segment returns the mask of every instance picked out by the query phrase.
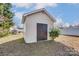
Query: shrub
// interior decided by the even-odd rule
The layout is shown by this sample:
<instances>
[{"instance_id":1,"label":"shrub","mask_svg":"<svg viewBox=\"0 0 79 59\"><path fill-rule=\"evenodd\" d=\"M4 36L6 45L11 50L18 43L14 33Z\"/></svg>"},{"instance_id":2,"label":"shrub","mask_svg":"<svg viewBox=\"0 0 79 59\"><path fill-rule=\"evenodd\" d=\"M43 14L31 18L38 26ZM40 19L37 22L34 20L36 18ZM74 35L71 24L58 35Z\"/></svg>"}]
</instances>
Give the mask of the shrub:
<instances>
[{"instance_id":1,"label":"shrub","mask_svg":"<svg viewBox=\"0 0 79 59\"><path fill-rule=\"evenodd\" d=\"M5 36L9 34L6 32L2 33L4 32L0 32L0 37L4 37Z\"/></svg>"},{"instance_id":2,"label":"shrub","mask_svg":"<svg viewBox=\"0 0 79 59\"><path fill-rule=\"evenodd\" d=\"M17 34L17 30L12 30L11 33L12 34L16 35Z\"/></svg>"},{"instance_id":3,"label":"shrub","mask_svg":"<svg viewBox=\"0 0 79 59\"><path fill-rule=\"evenodd\" d=\"M4 30L6 31L0 31L0 38L6 36L10 34L8 30Z\"/></svg>"},{"instance_id":4,"label":"shrub","mask_svg":"<svg viewBox=\"0 0 79 59\"><path fill-rule=\"evenodd\" d=\"M51 38L54 40L55 38L59 36L60 32L61 31L57 28L53 28L49 33Z\"/></svg>"}]
</instances>

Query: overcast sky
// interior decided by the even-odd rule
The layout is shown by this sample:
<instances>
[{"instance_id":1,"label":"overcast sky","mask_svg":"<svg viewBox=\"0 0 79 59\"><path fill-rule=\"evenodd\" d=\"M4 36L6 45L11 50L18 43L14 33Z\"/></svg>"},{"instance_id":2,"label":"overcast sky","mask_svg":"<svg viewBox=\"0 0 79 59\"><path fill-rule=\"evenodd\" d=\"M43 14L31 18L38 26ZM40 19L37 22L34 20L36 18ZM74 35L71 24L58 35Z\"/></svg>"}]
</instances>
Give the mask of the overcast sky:
<instances>
[{"instance_id":1,"label":"overcast sky","mask_svg":"<svg viewBox=\"0 0 79 59\"><path fill-rule=\"evenodd\" d=\"M40 4L31 3L33 4L29 3L24 4L26 3L15 3L17 4L12 4L13 8L12 6L12 10L15 14L14 18L13 19L15 20L13 20L17 26L20 26L21 25L22 15L25 13L27 13L34 10L42 8L46 8L47 11L53 16L54 16L57 21L57 23L62 23L66 25L72 24L70 25L78 24L79 22L79 4L68 4L62 3L58 4L54 3L53 4L49 3L45 4L47 3L43 4L39 3Z\"/></svg>"}]
</instances>

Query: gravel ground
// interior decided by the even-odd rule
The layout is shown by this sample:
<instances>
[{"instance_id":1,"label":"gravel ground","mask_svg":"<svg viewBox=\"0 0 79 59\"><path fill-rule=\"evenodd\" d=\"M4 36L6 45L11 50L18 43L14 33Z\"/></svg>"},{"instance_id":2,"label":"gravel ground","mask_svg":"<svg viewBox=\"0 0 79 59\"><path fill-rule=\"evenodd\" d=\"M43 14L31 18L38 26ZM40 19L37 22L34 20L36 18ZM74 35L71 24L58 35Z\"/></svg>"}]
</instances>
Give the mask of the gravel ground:
<instances>
[{"instance_id":1,"label":"gravel ground","mask_svg":"<svg viewBox=\"0 0 79 59\"><path fill-rule=\"evenodd\" d=\"M1 44L0 45L0 55L3 56L71 56L75 55L73 56L79 55L79 53L73 50L75 49L71 48L70 48L66 46L65 45L58 42L52 41L44 41L36 43L26 44L23 42L23 39L18 39L20 40L16 40Z\"/></svg>"}]
</instances>

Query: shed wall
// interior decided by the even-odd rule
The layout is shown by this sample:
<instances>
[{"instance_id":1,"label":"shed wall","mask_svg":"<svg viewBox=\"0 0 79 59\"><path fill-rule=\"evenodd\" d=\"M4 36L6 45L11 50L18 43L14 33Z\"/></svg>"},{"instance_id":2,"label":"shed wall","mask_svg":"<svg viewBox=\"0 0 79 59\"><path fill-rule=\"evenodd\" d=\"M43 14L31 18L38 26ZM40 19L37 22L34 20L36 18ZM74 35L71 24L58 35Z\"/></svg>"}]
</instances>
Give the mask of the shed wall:
<instances>
[{"instance_id":1,"label":"shed wall","mask_svg":"<svg viewBox=\"0 0 79 59\"><path fill-rule=\"evenodd\" d=\"M48 26L48 33L47 40L50 40L49 33L49 32L53 27L53 22L45 13L41 12L39 13L33 14L29 16L26 17L24 25L24 38L26 43L38 42L37 41L37 23L41 23L49 25Z\"/></svg>"}]
</instances>

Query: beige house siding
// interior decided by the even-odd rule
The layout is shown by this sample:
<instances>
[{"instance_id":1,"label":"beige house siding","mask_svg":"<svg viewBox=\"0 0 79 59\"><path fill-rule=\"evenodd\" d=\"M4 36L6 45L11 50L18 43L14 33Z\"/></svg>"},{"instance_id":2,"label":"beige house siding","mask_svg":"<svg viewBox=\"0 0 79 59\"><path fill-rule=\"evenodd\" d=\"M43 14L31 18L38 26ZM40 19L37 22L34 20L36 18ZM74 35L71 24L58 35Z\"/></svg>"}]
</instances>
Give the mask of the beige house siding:
<instances>
[{"instance_id":1,"label":"beige house siding","mask_svg":"<svg viewBox=\"0 0 79 59\"><path fill-rule=\"evenodd\" d=\"M27 16L26 20L25 18L24 29L24 38L26 43L37 42L37 23L41 23L49 25L48 26L48 35L47 40L50 40L49 33L50 29L53 28L53 22L45 13L41 12L33 14L29 16Z\"/></svg>"}]
</instances>

